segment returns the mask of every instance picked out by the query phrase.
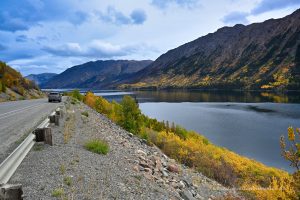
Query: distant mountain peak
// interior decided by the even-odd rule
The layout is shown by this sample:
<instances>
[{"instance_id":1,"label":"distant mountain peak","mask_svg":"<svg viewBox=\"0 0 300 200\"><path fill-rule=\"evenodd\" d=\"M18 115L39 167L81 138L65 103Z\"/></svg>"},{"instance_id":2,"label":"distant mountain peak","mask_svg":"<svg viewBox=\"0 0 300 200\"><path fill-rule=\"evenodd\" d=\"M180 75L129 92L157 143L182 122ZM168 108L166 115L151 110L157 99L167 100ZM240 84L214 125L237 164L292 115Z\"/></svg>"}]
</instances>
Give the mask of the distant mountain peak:
<instances>
[{"instance_id":1,"label":"distant mountain peak","mask_svg":"<svg viewBox=\"0 0 300 200\"><path fill-rule=\"evenodd\" d=\"M148 60L143 60L139 61L131 60L98 60L96 61L92 61L79 65L74 66L66 70L60 74L52 78L45 83L40 86L43 88L91 88L102 89L112 87L116 81L139 71L143 69L154 61Z\"/></svg>"},{"instance_id":2,"label":"distant mountain peak","mask_svg":"<svg viewBox=\"0 0 300 200\"><path fill-rule=\"evenodd\" d=\"M219 29L214 33L210 33L204 36L169 51L163 54L148 67L140 71L137 76L131 78L123 81L121 88L194 88L241 89L300 89L300 76L296 75L300 72L296 52L300 52L300 8L290 15L279 19L271 19L264 22L246 25L238 24L232 27L223 27Z\"/></svg>"}]
</instances>

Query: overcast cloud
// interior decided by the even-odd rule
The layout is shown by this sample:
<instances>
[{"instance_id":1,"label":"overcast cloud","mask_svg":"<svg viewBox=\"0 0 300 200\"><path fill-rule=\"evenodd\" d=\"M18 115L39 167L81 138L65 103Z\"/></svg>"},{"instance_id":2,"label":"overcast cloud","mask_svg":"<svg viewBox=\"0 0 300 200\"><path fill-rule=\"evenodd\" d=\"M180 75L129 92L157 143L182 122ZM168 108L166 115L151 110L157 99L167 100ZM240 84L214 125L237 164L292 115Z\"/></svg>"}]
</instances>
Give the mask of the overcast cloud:
<instances>
[{"instance_id":1,"label":"overcast cloud","mask_svg":"<svg viewBox=\"0 0 300 200\"><path fill-rule=\"evenodd\" d=\"M269 18L279 18L291 13L300 7L300 0L222 0L218 1L204 0L92 0L85 1L79 0L2 0L0 4L0 60L5 61L25 75L32 73L51 72L59 73L69 67L89 61L101 59L150 59L154 60L160 55L171 49L214 31L223 26L231 26L237 23L246 24L263 21Z\"/></svg>"}]
</instances>

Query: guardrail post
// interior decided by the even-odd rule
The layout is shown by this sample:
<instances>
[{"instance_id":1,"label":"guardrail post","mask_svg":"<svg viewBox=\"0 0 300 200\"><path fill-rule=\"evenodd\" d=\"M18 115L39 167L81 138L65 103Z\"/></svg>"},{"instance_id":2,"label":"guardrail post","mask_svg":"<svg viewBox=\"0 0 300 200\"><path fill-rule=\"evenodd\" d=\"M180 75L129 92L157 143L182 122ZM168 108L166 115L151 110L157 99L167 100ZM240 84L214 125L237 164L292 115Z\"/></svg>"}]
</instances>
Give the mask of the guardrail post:
<instances>
[{"instance_id":1,"label":"guardrail post","mask_svg":"<svg viewBox=\"0 0 300 200\"><path fill-rule=\"evenodd\" d=\"M20 184L13 185L9 184L5 184L7 185L0 186L0 199L3 200L23 200L22 194L23 196L22 185Z\"/></svg>"},{"instance_id":2,"label":"guardrail post","mask_svg":"<svg viewBox=\"0 0 300 200\"><path fill-rule=\"evenodd\" d=\"M63 117L63 112L61 108L58 108L55 110L55 114L58 115L60 116L58 117Z\"/></svg>"},{"instance_id":3,"label":"guardrail post","mask_svg":"<svg viewBox=\"0 0 300 200\"><path fill-rule=\"evenodd\" d=\"M38 129L34 130L34 134L36 135L36 142L45 142L43 143L48 144L52 146L53 146L52 136L52 132L50 127L46 127L44 128L36 128Z\"/></svg>"},{"instance_id":4,"label":"guardrail post","mask_svg":"<svg viewBox=\"0 0 300 200\"><path fill-rule=\"evenodd\" d=\"M55 125L59 126L59 115L55 115L57 114L50 116L49 115L50 123L55 123Z\"/></svg>"},{"instance_id":5,"label":"guardrail post","mask_svg":"<svg viewBox=\"0 0 300 200\"><path fill-rule=\"evenodd\" d=\"M49 144L49 145L53 146L52 133L51 128L50 127L46 127L45 129L44 127L44 142L45 144Z\"/></svg>"}]
</instances>

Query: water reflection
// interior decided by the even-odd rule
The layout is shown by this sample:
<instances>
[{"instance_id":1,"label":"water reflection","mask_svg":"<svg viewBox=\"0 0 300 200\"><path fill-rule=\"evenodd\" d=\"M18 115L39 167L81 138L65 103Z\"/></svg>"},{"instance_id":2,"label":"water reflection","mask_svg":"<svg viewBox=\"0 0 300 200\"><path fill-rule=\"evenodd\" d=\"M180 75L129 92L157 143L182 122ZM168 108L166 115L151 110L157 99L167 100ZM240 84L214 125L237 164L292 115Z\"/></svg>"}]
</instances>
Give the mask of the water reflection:
<instances>
[{"instance_id":1,"label":"water reflection","mask_svg":"<svg viewBox=\"0 0 300 200\"><path fill-rule=\"evenodd\" d=\"M298 92L279 93L257 92L230 91L196 91L176 90L171 91L136 91L128 95L135 96L139 102L242 102L246 103L257 102L264 102L287 103L300 103L300 93ZM117 93L111 93L108 98L106 94L101 92L97 94L104 96L109 100L113 100L120 101L123 96Z\"/></svg>"}]
</instances>

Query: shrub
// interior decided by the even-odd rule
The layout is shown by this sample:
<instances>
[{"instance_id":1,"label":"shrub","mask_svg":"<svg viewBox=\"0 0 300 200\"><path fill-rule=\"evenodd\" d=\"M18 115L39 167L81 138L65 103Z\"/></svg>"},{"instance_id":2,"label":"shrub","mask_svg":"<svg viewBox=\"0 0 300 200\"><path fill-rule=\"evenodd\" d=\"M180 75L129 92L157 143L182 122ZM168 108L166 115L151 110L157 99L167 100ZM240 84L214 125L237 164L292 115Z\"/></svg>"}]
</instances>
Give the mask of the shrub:
<instances>
[{"instance_id":1,"label":"shrub","mask_svg":"<svg viewBox=\"0 0 300 200\"><path fill-rule=\"evenodd\" d=\"M72 177L68 176L64 178L64 182L67 186L71 186L72 184Z\"/></svg>"},{"instance_id":2,"label":"shrub","mask_svg":"<svg viewBox=\"0 0 300 200\"><path fill-rule=\"evenodd\" d=\"M65 192L64 193L64 189L62 188L58 188L54 190L53 189L52 196L54 197L58 197L56 198L60 197L63 197Z\"/></svg>"},{"instance_id":3,"label":"shrub","mask_svg":"<svg viewBox=\"0 0 300 200\"><path fill-rule=\"evenodd\" d=\"M296 130L296 135L294 129L291 127L289 127L288 130L288 140L290 144L289 145L289 149L286 148L286 143L283 135L280 139L280 144L282 152L282 156L287 160L290 162L290 166L295 167L298 172L300 169L300 130L298 127Z\"/></svg>"},{"instance_id":4,"label":"shrub","mask_svg":"<svg viewBox=\"0 0 300 200\"><path fill-rule=\"evenodd\" d=\"M85 143L85 148L90 151L98 154L102 154L106 155L109 151L109 147L108 143L102 140L98 139L93 139L95 140L91 140Z\"/></svg>"},{"instance_id":5,"label":"shrub","mask_svg":"<svg viewBox=\"0 0 300 200\"><path fill-rule=\"evenodd\" d=\"M89 117L89 113L86 111L80 113L83 114L81 115L88 117Z\"/></svg>"},{"instance_id":6,"label":"shrub","mask_svg":"<svg viewBox=\"0 0 300 200\"><path fill-rule=\"evenodd\" d=\"M87 93L84 99L85 103L99 112L105 115L125 129L137 135L142 138L146 139L149 144L154 144L162 150L168 156L190 167L197 169L205 175L214 179L223 184L228 186L241 187L246 185L250 187L269 188L282 188L283 182L287 191L262 193L255 190L250 191L251 198L260 196L266 199L271 199L276 196L290 198L295 194L296 182L291 180L291 175L284 171L274 168L266 166L258 162L239 155L224 148L216 146L208 141L205 137L193 131L188 131L182 127L176 126L173 122L170 128L169 123L160 122L155 119L152 119L142 114L136 102L129 96L125 96L120 104L113 102L111 103L101 97L97 97L92 93Z\"/></svg>"},{"instance_id":7,"label":"shrub","mask_svg":"<svg viewBox=\"0 0 300 200\"><path fill-rule=\"evenodd\" d=\"M78 100L78 101L82 101L83 99L83 95L81 95L79 90L73 90L70 94L70 96Z\"/></svg>"}]
</instances>

